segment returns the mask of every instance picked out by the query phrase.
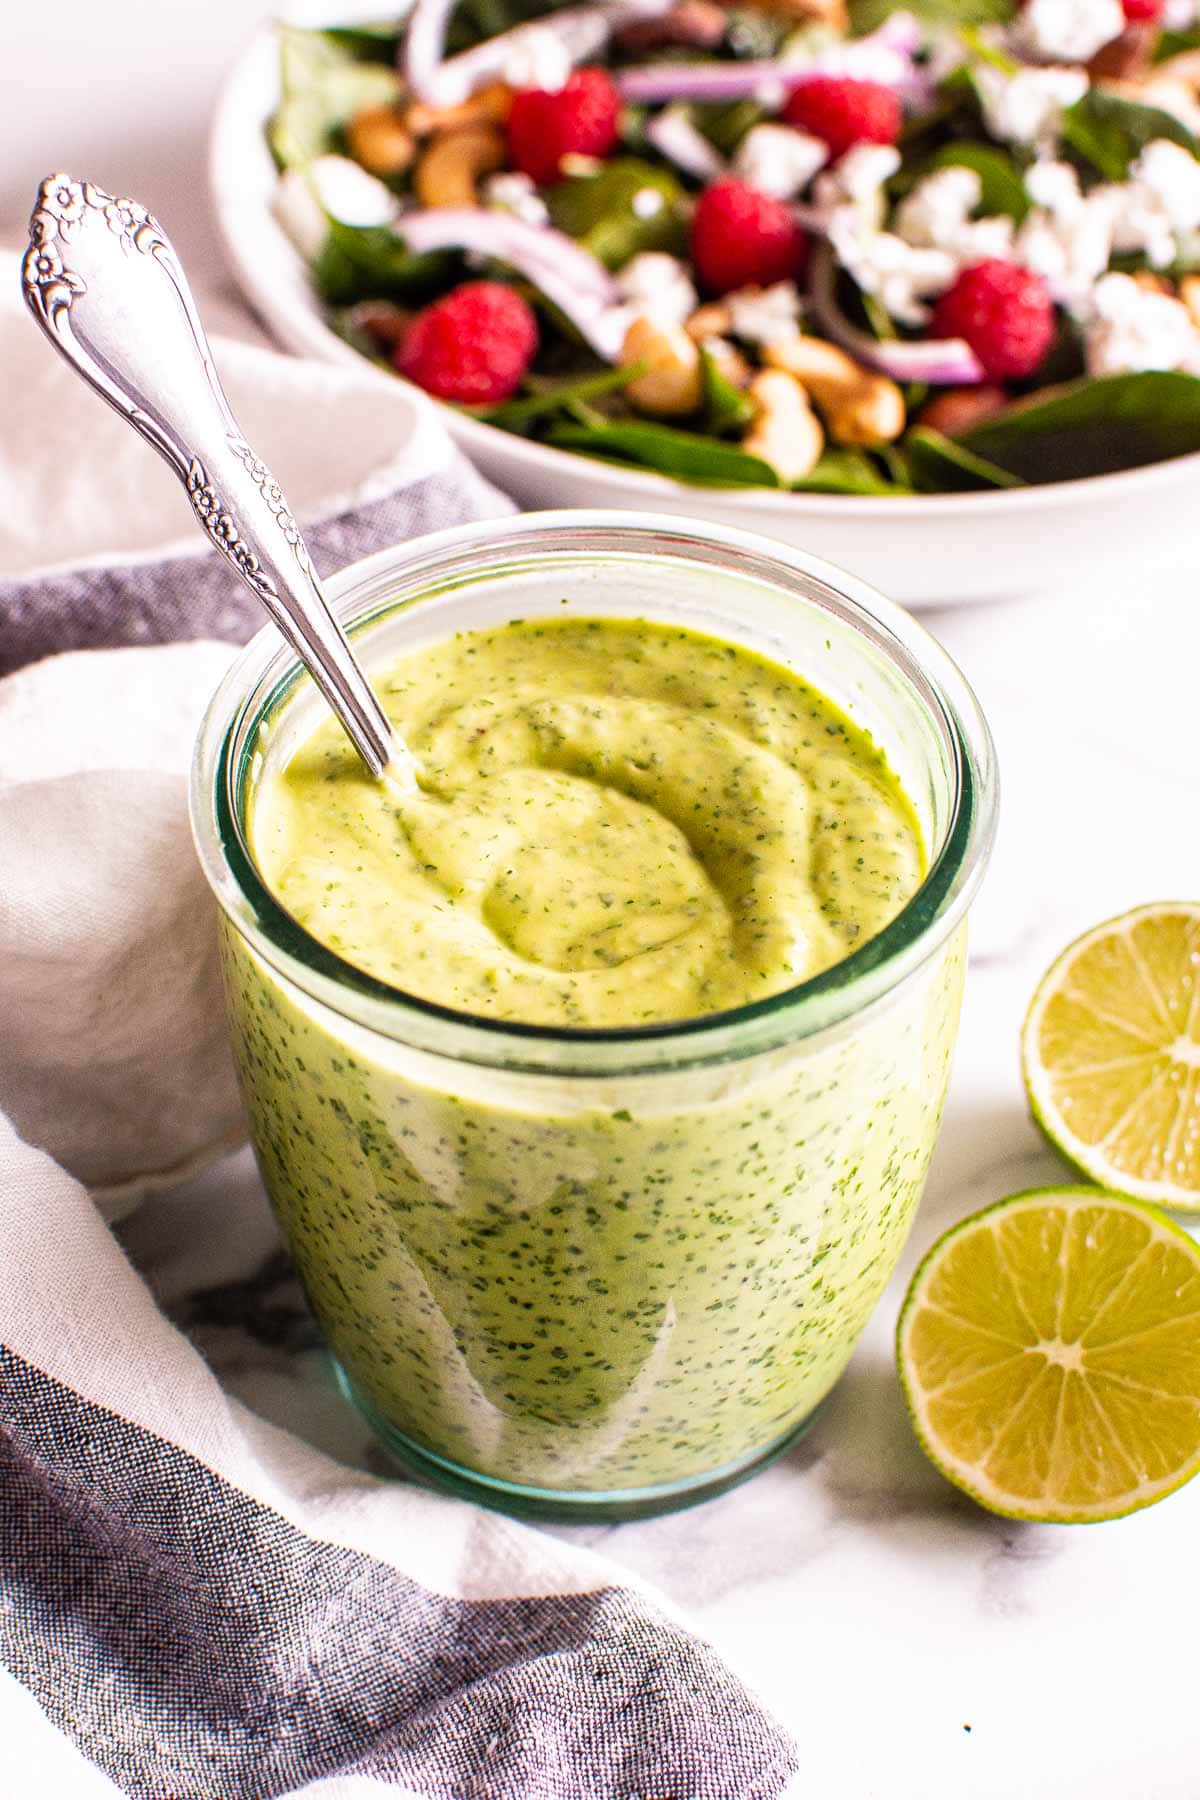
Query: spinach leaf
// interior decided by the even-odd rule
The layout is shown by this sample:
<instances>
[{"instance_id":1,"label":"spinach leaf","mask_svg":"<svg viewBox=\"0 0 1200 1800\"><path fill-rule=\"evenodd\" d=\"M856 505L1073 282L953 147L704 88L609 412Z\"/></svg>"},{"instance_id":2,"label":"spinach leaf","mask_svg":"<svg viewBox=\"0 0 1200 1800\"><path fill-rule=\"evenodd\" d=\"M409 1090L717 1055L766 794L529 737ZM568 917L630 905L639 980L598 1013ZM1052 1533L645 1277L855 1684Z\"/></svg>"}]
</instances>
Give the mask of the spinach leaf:
<instances>
[{"instance_id":1,"label":"spinach leaf","mask_svg":"<svg viewBox=\"0 0 1200 1800\"><path fill-rule=\"evenodd\" d=\"M910 0L904 10L911 12L924 24L951 27L976 26L986 24L1008 22L1015 10L1014 0ZM850 0L849 9L851 30L854 35L864 35L879 28L897 8L895 0Z\"/></svg>"},{"instance_id":2,"label":"spinach leaf","mask_svg":"<svg viewBox=\"0 0 1200 1800\"><path fill-rule=\"evenodd\" d=\"M646 127L652 115L652 109L646 105L626 103L621 109L618 127L619 143L622 150L637 158L656 154L646 135Z\"/></svg>"},{"instance_id":3,"label":"spinach leaf","mask_svg":"<svg viewBox=\"0 0 1200 1800\"><path fill-rule=\"evenodd\" d=\"M1200 29L1195 28L1181 31L1165 29L1161 32L1154 50L1154 61L1158 63L1200 48Z\"/></svg>"},{"instance_id":4,"label":"spinach leaf","mask_svg":"<svg viewBox=\"0 0 1200 1800\"><path fill-rule=\"evenodd\" d=\"M749 130L764 119L764 110L760 103L751 98L737 101L696 103L690 108L692 123L723 157L732 157Z\"/></svg>"},{"instance_id":5,"label":"spinach leaf","mask_svg":"<svg viewBox=\"0 0 1200 1800\"><path fill-rule=\"evenodd\" d=\"M1167 139L1178 144L1200 158L1200 144L1179 118L1161 109L1128 100L1095 86L1063 115L1062 140L1087 161L1108 180L1122 182L1128 178L1130 166L1142 149L1154 139Z\"/></svg>"},{"instance_id":6,"label":"spinach leaf","mask_svg":"<svg viewBox=\"0 0 1200 1800\"><path fill-rule=\"evenodd\" d=\"M864 317L865 325L877 341L884 342L894 341L898 335L894 322L884 306L876 296L861 288L856 297Z\"/></svg>"},{"instance_id":7,"label":"spinach leaf","mask_svg":"<svg viewBox=\"0 0 1200 1800\"><path fill-rule=\"evenodd\" d=\"M360 58L325 32L279 25L282 102L267 127L268 142L280 167L302 166L337 146L340 129L363 107L390 104L398 98L402 87L394 66Z\"/></svg>"},{"instance_id":8,"label":"spinach leaf","mask_svg":"<svg viewBox=\"0 0 1200 1800\"><path fill-rule=\"evenodd\" d=\"M967 449L964 444L928 427L918 426L909 431L904 441L913 485L918 492L940 493L1023 487L1023 480Z\"/></svg>"},{"instance_id":9,"label":"spinach leaf","mask_svg":"<svg viewBox=\"0 0 1200 1800\"><path fill-rule=\"evenodd\" d=\"M882 472L864 451L851 448L827 448L808 476L792 484L793 491L878 497L895 496L910 491L906 482L898 482Z\"/></svg>"},{"instance_id":10,"label":"spinach leaf","mask_svg":"<svg viewBox=\"0 0 1200 1800\"><path fill-rule=\"evenodd\" d=\"M1054 341L1033 379L1025 384L1025 393L1031 397L1037 392L1079 381L1086 373L1084 338L1080 323L1063 310L1059 315Z\"/></svg>"},{"instance_id":11,"label":"spinach leaf","mask_svg":"<svg viewBox=\"0 0 1200 1800\"><path fill-rule=\"evenodd\" d=\"M948 143L939 150L925 172L950 166L965 166L979 175L981 183L981 199L978 212L985 216L1008 215L1019 225L1029 212L1031 205L1020 166L1010 154L996 147L968 141Z\"/></svg>"},{"instance_id":12,"label":"spinach leaf","mask_svg":"<svg viewBox=\"0 0 1200 1800\"><path fill-rule=\"evenodd\" d=\"M717 485L779 487L779 478L769 464L736 448L700 435L659 424L633 422L556 426L546 437L551 445L670 475L687 481Z\"/></svg>"},{"instance_id":13,"label":"spinach leaf","mask_svg":"<svg viewBox=\"0 0 1200 1800\"><path fill-rule=\"evenodd\" d=\"M873 458L882 465L893 485L907 491L912 492L912 480L908 457L902 445L895 443L887 443L875 447L872 453ZM908 416L912 416L915 404L908 402ZM920 404L924 397L924 391L916 404Z\"/></svg>"},{"instance_id":14,"label":"spinach leaf","mask_svg":"<svg viewBox=\"0 0 1200 1800\"><path fill-rule=\"evenodd\" d=\"M701 357L704 398L704 418L707 429L717 437L742 429L749 424L755 413L754 403L747 394L728 380L722 372L717 361L707 349L702 348Z\"/></svg>"},{"instance_id":15,"label":"spinach leaf","mask_svg":"<svg viewBox=\"0 0 1200 1800\"><path fill-rule=\"evenodd\" d=\"M383 367L389 366L381 345L374 335L363 326L356 305L335 308L330 313L327 320L335 334L361 355Z\"/></svg>"},{"instance_id":16,"label":"spinach leaf","mask_svg":"<svg viewBox=\"0 0 1200 1800\"><path fill-rule=\"evenodd\" d=\"M488 407L470 409L473 415L485 422L511 430L521 430L570 407L620 390L643 371L645 364L634 364L624 368L605 370L597 374L548 385L538 391Z\"/></svg>"},{"instance_id":17,"label":"spinach leaf","mask_svg":"<svg viewBox=\"0 0 1200 1800\"><path fill-rule=\"evenodd\" d=\"M1028 482L1073 480L1154 463L1200 450L1200 378L1177 372L1138 372L1082 380L1039 399L1036 395L962 437L960 445Z\"/></svg>"},{"instance_id":18,"label":"spinach leaf","mask_svg":"<svg viewBox=\"0 0 1200 1800\"><path fill-rule=\"evenodd\" d=\"M318 292L329 304L343 306L369 298L424 299L448 284L459 264L455 253L439 251L416 255L409 252L402 238L389 227L355 227L330 218L328 236L312 268L312 277Z\"/></svg>"},{"instance_id":19,"label":"spinach leaf","mask_svg":"<svg viewBox=\"0 0 1200 1800\"><path fill-rule=\"evenodd\" d=\"M384 62L394 68L401 35L401 26L398 22L339 27L329 26L322 28L321 33L329 42L361 60Z\"/></svg>"},{"instance_id":20,"label":"spinach leaf","mask_svg":"<svg viewBox=\"0 0 1200 1800\"><path fill-rule=\"evenodd\" d=\"M683 189L671 171L634 158L620 158L603 165L596 173L569 178L555 185L545 198L553 224L594 253L608 268L619 268L636 253L652 250L677 252L684 248L686 233L682 211Z\"/></svg>"},{"instance_id":21,"label":"spinach leaf","mask_svg":"<svg viewBox=\"0 0 1200 1800\"><path fill-rule=\"evenodd\" d=\"M549 13L569 0L459 0L448 26L446 45L448 54L455 54L522 24Z\"/></svg>"}]
</instances>

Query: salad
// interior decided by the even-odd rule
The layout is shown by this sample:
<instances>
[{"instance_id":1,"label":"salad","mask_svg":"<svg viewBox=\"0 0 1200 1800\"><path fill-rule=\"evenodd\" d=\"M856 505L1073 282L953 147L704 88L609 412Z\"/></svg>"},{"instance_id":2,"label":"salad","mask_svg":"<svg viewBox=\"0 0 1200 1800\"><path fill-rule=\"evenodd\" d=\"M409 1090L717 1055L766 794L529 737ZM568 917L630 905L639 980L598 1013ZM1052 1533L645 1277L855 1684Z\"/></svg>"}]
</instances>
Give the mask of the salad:
<instances>
[{"instance_id":1,"label":"salad","mask_svg":"<svg viewBox=\"0 0 1200 1800\"><path fill-rule=\"evenodd\" d=\"M280 26L282 100L267 130L279 172L275 214L305 259L334 329L364 354L484 422L562 449L696 482L876 496L995 489L1087 477L1200 451L1200 0L922 0L903 12L874 0L415 0L401 21L309 31Z\"/></svg>"}]
</instances>

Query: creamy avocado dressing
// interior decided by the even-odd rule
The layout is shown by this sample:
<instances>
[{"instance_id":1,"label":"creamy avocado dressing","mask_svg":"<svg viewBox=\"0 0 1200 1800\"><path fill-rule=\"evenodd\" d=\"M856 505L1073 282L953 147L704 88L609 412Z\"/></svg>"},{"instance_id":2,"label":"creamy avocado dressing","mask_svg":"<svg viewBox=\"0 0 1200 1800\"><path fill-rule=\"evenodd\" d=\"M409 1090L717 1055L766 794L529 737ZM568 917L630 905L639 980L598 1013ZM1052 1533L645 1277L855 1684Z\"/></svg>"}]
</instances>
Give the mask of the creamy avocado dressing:
<instances>
[{"instance_id":1,"label":"creamy avocado dressing","mask_svg":"<svg viewBox=\"0 0 1200 1800\"><path fill-rule=\"evenodd\" d=\"M961 982L961 933L887 1000L842 1030L737 1061L603 1079L488 1068L406 1048L321 1006L276 973L228 922L222 933L234 1033L263 1174L318 1319L360 1402L400 1444L513 1486L595 1495L700 1481L752 1464L804 1423L841 1371L895 1261L921 1190L944 1096ZM411 653L374 678L391 716L417 755L426 792L401 802L364 776L333 725L320 728L280 770L267 761L250 802L250 840L268 886L317 939L393 985L455 1009L554 1026L618 1026L679 1019L772 995L835 963L880 930L915 892L924 870L920 827L878 748L828 701L781 666L699 634L643 622L562 618L465 633Z\"/></svg>"},{"instance_id":2,"label":"creamy avocado dressing","mask_svg":"<svg viewBox=\"0 0 1200 1800\"><path fill-rule=\"evenodd\" d=\"M881 929L917 888L923 872L919 825L879 751L827 700L779 665L697 633L634 621L565 619L522 623L457 636L405 657L377 682L386 709L421 766L424 795L404 802L369 777L332 719L255 796L252 847L269 886L311 934L363 969L408 992L472 1013L571 1027L622 1027L689 1017L749 1003L821 972Z\"/></svg>"}]
</instances>

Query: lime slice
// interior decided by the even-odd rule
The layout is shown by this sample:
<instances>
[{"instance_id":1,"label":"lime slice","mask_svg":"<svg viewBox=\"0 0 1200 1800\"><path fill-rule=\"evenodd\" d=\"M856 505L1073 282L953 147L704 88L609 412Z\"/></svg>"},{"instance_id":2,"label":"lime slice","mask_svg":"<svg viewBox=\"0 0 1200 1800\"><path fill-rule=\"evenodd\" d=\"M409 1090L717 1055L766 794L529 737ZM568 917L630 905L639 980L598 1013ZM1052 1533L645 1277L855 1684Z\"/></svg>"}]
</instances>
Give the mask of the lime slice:
<instances>
[{"instance_id":1,"label":"lime slice","mask_svg":"<svg viewBox=\"0 0 1200 1800\"><path fill-rule=\"evenodd\" d=\"M1094 929L1067 949L1045 975L1026 1018L1021 1046L1025 1081L1033 1115L1054 1146L1080 1171L1103 1186L1182 1210L1200 1210L1200 904L1160 903L1141 908Z\"/></svg>"},{"instance_id":2,"label":"lime slice","mask_svg":"<svg viewBox=\"0 0 1200 1800\"><path fill-rule=\"evenodd\" d=\"M993 1512L1028 1520L1074 1524L1118 1517L1152 1504L1200 1470L1200 1246L1155 1208L1079 1186L1036 1190L1009 1198L954 1227L937 1242L914 1275L896 1333L898 1366L913 1425L923 1449L948 1479Z\"/></svg>"}]
</instances>

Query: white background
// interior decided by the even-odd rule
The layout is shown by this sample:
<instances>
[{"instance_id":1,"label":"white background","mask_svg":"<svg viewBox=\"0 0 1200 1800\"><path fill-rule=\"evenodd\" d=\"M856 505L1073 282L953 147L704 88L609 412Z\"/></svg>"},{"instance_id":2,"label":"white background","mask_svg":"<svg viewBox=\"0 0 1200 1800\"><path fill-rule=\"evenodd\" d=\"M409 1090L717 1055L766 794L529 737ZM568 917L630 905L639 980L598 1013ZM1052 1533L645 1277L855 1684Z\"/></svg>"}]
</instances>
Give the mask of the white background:
<instances>
[{"instance_id":1,"label":"white background","mask_svg":"<svg viewBox=\"0 0 1200 1800\"><path fill-rule=\"evenodd\" d=\"M674 1519L588 1533L598 1547L663 1585L767 1696L801 1738L812 1800L1197 1800L1200 1778L1195 1632L1200 1484L1127 1523L1072 1531L1018 1528L987 1517L956 1497L919 1458L900 1410L888 1345L899 1293L893 1287L826 1416L800 1452L736 1496ZM1015 1061L1018 1023L1037 975L1074 932L1142 900L1198 894L1196 688L1200 659L1200 583L1193 576L1109 592L1101 571L1081 570L1054 593L1008 606L930 619L975 682L997 732L1006 789L1005 825L978 924L960 1052L943 1141L905 1268L953 1218L1021 1186L1065 1177L1027 1122ZM39 178L56 166L147 202L166 224L201 286L215 278L219 259L207 212L204 133L219 76L269 7L244 0L0 0L1 228L23 222ZM266 1386L244 1396L281 1422L299 1422L295 1400ZM170 1205L157 1215L168 1234L184 1219Z\"/></svg>"},{"instance_id":2,"label":"white background","mask_svg":"<svg viewBox=\"0 0 1200 1800\"><path fill-rule=\"evenodd\" d=\"M256 26L280 9L260 0L0 0L0 229L11 238L28 217L39 180L58 168L115 192L135 196L161 217L200 288L218 264L217 240L208 220L205 159L208 117L220 79Z\"/></svg>"}]
</instances>

